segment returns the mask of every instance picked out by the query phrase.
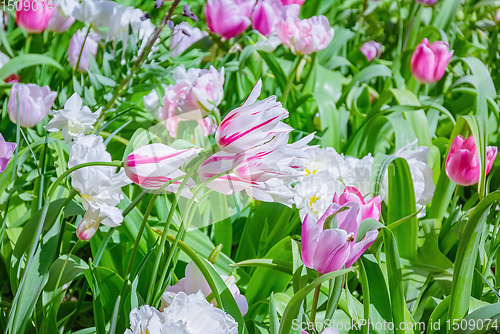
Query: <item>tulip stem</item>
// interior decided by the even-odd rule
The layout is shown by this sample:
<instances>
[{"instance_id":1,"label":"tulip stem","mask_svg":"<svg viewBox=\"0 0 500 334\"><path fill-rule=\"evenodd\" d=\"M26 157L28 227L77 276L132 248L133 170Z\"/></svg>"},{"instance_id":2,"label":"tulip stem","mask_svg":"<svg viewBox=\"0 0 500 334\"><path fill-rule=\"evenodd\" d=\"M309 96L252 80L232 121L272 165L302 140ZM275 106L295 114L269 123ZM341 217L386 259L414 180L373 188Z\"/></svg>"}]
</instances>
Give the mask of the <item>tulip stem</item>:
<instances>
[{"instance_id":1,"label":"tulip stem","mask_svg":"<svg viewBox=\"0 0 500 334\"><path fill-rule=\"evenodd\" d=\"M289 74L287 82L283 93L282 98L283 107L286 109L287 102L290 92L295 76L295 74L301 62L302 58L302 56L298 56L296 60L296 63L293 68Z\"/></svg>"},{"instance_id":2,"label":"tulip stem","mask_svg":"<svg viewBox=\"0 0 500 334\"><path fill-rule=\"evenodd\" d=\"M319 296L320 294L321 284L317 285L319 286L316 286L314 294L313 301L310 318L310 323L314 323L315 321L318 303ZM318 278L322 276L321 275L319 272L318 277Z\"/></svg>"},{"instance_id":3,"label":"tulip stem","mask_svg":"<svg viewBox=\"0 0 500 334\"><path fill-rule=\"evenodd\" d=\"M32 35L30 34L28 34L25 42L25 54L29 54L31 45Z\"/></svg>"}]
</instances>

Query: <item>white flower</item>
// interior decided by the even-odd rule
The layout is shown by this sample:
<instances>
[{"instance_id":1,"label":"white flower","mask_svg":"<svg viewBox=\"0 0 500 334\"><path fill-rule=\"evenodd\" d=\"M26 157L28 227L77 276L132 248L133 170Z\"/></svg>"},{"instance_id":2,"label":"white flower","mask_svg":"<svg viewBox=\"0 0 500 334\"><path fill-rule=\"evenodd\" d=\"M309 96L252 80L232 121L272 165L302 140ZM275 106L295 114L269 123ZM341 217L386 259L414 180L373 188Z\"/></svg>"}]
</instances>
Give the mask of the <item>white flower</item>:
<instances>
[{"instance_id":1,"label":"white flower","mask_svg":"<svg viewBox=\"0 0 500 334\"><path fill-rule=\"evenodd\" d=\"M63 137L67 143L76 138L80 134L88 134L93 128L93 126L100 114L102 108L99 108L94 114L87 106L83 106L82 98L75 92L65 103L64 109L54 111L54 116L45 127L46 131L53 132L62 131Z\"/></svg>"},{"instance_id":2,"label":"white flower","mask_svg":"<svg viewBox=\"0 0 500 334\"><path fill-rule=\"evenodd\" d=\"M238 331L238 326L235 320L228 314L209 303L201 291L197 293L188 295L180 291L173 299L171 304L163 310L162 315L164 323L162 333L175 334L236 334Z\"/></svg>"},{"instance_id":3,"label":"white flower","mask_svg":"<svg viewBox=\"0 0 500 334\"><path fill-rule=\"evenodd\" d=\"M130 316L130 328L132 329L127 329L124 334L141 334L150 333L148 334L159 333L157 334L163 333L162 330L163 321L161 319L161 314L154 308L148 305L144 305L139 309L135 308L131 311Z\"/></svg>"},{"instance_id":4,"label":"white flower","mask_svg":"<svg viewBox=\"0 0 500 334\"><path fill-rule=\"evenodd\" d=\"M72 185L80 194L82 200L82 204L86 212L84 217L77 229L77 236L83 240L89 240L95 233L101 223L108 226L114 227L120 225L123 220L122 211L116 207L123 197L121 187L131 183L123 169L115 173L116 168L111 166L92 166L79 169L71 173L72 181ZM70 168L83 163L103 161L104 162L111 162L111 156L106 150L102 137L94 135L83 136L79 135L75 140L71 148L68 166Z\"/></svg>"},{"instance_id":5,"label":"white flower","mask_svg":"<svg viewBox=\"0 0 500 334\"><path fill-rule=\"evenodd\" d=\"M374 158L370 154L360 159L350 157L346 157L340 173L341 182L348 186L356 187L359 191L365 198L367 200L371 199L370 180L372 165L373 167ZM380 189L380 196L383 201L385 194L384 189Z\"/></svg>"},{"instance_id":6,"label":"white flower","mask_svg":"<svg viewBox=\"0 0 500 334\"><path fill-rule=\"evenodd\" d=\"M10 59L7 55L1 52L0 53L0 68L4 66Z\"/></svg>"}]
</instances>

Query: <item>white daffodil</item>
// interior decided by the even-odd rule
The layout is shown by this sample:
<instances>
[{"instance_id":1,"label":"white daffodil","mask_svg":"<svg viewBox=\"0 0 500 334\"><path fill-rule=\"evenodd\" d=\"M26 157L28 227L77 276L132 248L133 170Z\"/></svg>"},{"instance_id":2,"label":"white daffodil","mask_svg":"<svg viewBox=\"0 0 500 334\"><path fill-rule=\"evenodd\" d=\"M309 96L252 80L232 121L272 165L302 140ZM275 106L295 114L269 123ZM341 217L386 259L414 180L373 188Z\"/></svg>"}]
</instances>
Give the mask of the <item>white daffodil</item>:
<instances>
[{"instance_id":1,"label":"white daffodil","mask_svg":"<svg viewBox=\"0 0 500 334\"><path fill-rule=\"evenodd\" d=\"M89 240L95 233L101 223L108 226L114 227L120 225L123 220L122 211L116 207L123 197L121 187L131 183L123 169L115 173L116 168L109 166L93 166L79 169L71 173L72 181L72 185L80 194L82 200L82 204L86 212L83 219L77 229L77 236L83 240ZM79 135L75 140L70 151L70 156L68 164L69 168L83 163L92 162L111 162L111 156L106 150L102 137L94 135L83 136Z\"/></svg>"},{"instance_id":2,"label":"white daffodil","mask_svg":"<svg viewBox=\"0 0 500 334\"><path fill-rule=\"evenodd\" d=\"M99 108L94 114L87 106L83 106L82 98L75 92L65 103L64 109L54 111L53 117L45 127L46 131L53 132L62 131L63 137L67 143L81 134L88 134L92 129L101 112L102 108Z\"/></svg>"},{"instance_id":3,"label":"white daffodil","mask_svg":"<svg viewBox=\"0 0 500 334\"><path fill-rule=\"evenodd\" d=\"M164 333L162 330L163 321L161 319L161 315L159 311L152 307L147 305L145 305L138 309L136 308L131 311L130 316L130 329L127 329L124 334L143 334Z\"/></svg>"}]
</instances>

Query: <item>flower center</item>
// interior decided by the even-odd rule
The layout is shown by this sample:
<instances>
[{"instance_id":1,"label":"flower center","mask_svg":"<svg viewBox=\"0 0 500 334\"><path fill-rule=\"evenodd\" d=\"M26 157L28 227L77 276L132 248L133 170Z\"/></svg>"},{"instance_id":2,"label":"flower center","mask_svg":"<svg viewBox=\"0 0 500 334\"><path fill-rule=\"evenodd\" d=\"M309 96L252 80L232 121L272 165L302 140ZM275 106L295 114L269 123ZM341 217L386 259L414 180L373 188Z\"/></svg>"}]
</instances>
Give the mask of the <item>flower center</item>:
<instances>
[{"instance_id":1,"label":"flower center","mask_svg":"<svg viewBox=\"0 0 500 334\"><path fill-rule=\"evenodd\" d=\"M346 241L348 242L352 242L356 239L354 239L354 234L352 233L350 233L347 237Z\"/></svg>"},{"instance_id":2,"label":"flower center","mask_svg":"<svg viewBox=\"0 0 500 334\"><path fill-rule=\"evenodd\" d=\"M310 198L309 205L312 212L317 213L318 213L318 211L313 209L313 205L320 199L320 197L315 195Z\"/></svg>"},{"instance_id":3,"label":"flower center","mask_svg":"<svg viewBox=\"0 0 500 334\"><path fill-rule=\"evenodd\" d=\"M68 121L68 132L72 135L77 135L81 133L83 133L84 129L81 123L77 120L76 121L71 119L69 120Z\"/></svg>"}]
</instances>

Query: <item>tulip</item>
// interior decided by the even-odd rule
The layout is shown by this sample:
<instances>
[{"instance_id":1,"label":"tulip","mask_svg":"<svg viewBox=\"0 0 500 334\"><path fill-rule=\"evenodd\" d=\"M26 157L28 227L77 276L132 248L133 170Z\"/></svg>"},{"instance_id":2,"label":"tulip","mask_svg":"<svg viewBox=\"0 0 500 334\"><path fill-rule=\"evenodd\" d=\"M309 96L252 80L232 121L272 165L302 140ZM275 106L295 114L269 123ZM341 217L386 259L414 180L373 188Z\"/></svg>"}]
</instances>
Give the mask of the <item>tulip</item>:
<instances>
[{"instance_id":1,"label":"tulip","mask_svg":"<svg viewBox=\"0 0 500 334\"><path fill-rule=\"evenodd\" d=\"M270 35L275 31L276 27L280 20L283 6L280 0L258 0L258 1L254 8L252 15L252 27L266 37Z\"/></svg>"},{"instance_id":2,"label":"tulip","mask_svg":"<svg viewBox=\"0 0 500 334\"><path fill-rule=\"evenodd\" d=\"M182 53L186 50L192 45L208 35L208 32L202 31L198 28L194 28L186 22L181 22L180 24L174 27L173 32L171 38L170 46L170 50L173 50L172 54L173 58Z\"/></svg>"},{"instance_id":3,"label":"tulip","mask_svg":"<svg viewBox=\"0 0 500 334\"><path fill-rule=\"evenodd\" d=\"M281 0L282 4L285 5L297 4L301 6L305 1L306 0Z\"/></svg>"},{"instance_id":4,"label":"tulip","mask_svg":"<svg viewBox=\"0 0 500 334\"><path fill-rule=\"evenodd\" d=\"M154 143L137 149L127 156L124 162L125 173L133 182L145 189L153 190L160 189L166 182L186 174L179 169L179 167L193 158L199 153L200 149L191 148L180 150L175 149L160 143ZM175 192L178 190L182 180L178 180L165 188L166 191ZM195 186L194 181L190 179L186 184L189 188ZM182 195L186 197L190 197L190 192L184 189Z\"/></svg>"},{"instance_id":5,"label":"tulip","mask_svg":"<svg viewBox=\"0 0 500 334\"><path fill-rule=\"evenodd\" d=\"M0 135L0 174L4 171L8 164L15 150L17 145L15 143L7 142L6 142L1 134Z\"/></svg>"},{"instance_id":6,"label":"tulip","mask_svg":"<svg viewBox=\"0 0 500 334\"><path fill-rule=\"evenodd\" d=\"M87 72L90 66L90 55L95 59L97 52L98 46L98 42L100 39L99 35L95 33L89 33L88 37L86 32L82 30L78 30L72 37L69 44L68 55L68 60L73 69L76 69L78 63L78 70L81 72ZM82 51L82 45L84 46Z\"/></svg>"},{"instance_id":7,"label":"tulip","mask_svg":"<svg viewBox=\"0 0 500 334\"><path fill-rule=\"evenodd\" d=\"M380 58L381 57L382 49L381 51L382 46L381 43L378 43L374 41L369 41L365 43L364 43L360 50L370 62L376 57L376 58Z\"/></svg>"},{"instance_id":8,"label":"tulip","mask_svg":"<svg viewBox=\"0 0 500 334\"><path fill-rule=\"evenodd\" d=\"M334 30L330 27L328 19L324 16L321 15L302 20L297 17L288 16L279 23L277 27L277 33L283 44L289 48L293 54L300 55L310 54L324 49L329 45L333 38L334 34Z\"/></svg>"},{"instance_id":9,"label":"tulip","mask_svg":"<svg viewBox=\"0 0 500 334\"><path fill-rule=\"evenodd\" d=\"M211 288L203 275L196 265L192 262L189 262L185 269L185 277L181 279L173 286L168 287L162 295L161 306L160 311L169 306L174 298L179 292L183 292L189 295L201 291L205 297L208 297L212 292ZM220 275L222 279L228 287L239 308L242 315L246 314L248 310L248 304L246 298L242 295L241 295L239 290L235 283L235 278L231 276ZM214 298L211 303L217 307L217 303Z\"/></svg>"},{"instance_id":10,"label":"tulip","mask_svg":"<svg viewBox=\"0 0 500 334\"><path fill-rule=\"evenodd\" d=\"M448 153L445 166L446 172L451 181L463 186L469 186L479 182L480 170L479 157L473 135L466 139L459 134L453 141ZM486 149L486 174L488 174L492 167L494 161L496 157L498 148L495 146L488 146Z\"/></svg>"},{"instance_id":11,"label":"tulip","mask_svg":"<svg viewBox=\"0 0 500 334\"><path fill-rule=\"evenodd\" d=\"M498 9L493 16L494 23L495 22L497 23L500 22L500 9Z\"/></svg>"},{"instance_id":12,"label":"tulip","mask_svg":"<svg viewBox=\"0 0 500 334\"><path fill-rule=\"evenodd\" d=\"M251 23L250 18L255 2L255 0L208 0L205 9L205 14L207 25L210 30L226 39L229 39L245 31Z\"/></svg>"},{"instance_id":13,"label":"tulip","mask_svg":"<svg viewBox=\"0 0 500 334\"><path fill-rule=\"evenodd\" d=\"M202 134L203 136L207 137L215 133L217 128L217 124L215 123L214 122L210 116L197 120L198 123Z\"/></svg>"},{"instance_id":14,"label":"tulip","mask_svg":"<svg viewBox=\"0 0 500 334\"><path fill-rule=\"evenodd\" d=\"M356 202L360 205L361 209L361 219L363 220L368 218L372 218L376 220L380 220L381 204L381 200L379 196L375 196L366 203L365 202L364 198L358 190L354 187L347 186L340 196L336 193L334 195L333 202L341 206L346 204L349 202Z\"/></svg>"},{"instance_id":15,"label":"tulip","mask_svg":"<svg viewBox=\"0 0 500 334\"><path fill-rule=\"evenodd\" d=\"M212 65L209 70L201 70L197 78L186 89L177 105L176 110L177 116L186 119L196 120L207 116L209 112L216 110L218 105L222 102L224 91L224 68L222 68L220 74Z\"/></svg>"},{"instance_id":16,"label":"tulip","mask_svg":"<svg viewBox=\"0 0 500 334\"><path fill-rule=\"evenodd\" d=\"M417 2L424 5L431 6L437 3L439 1L437 0L416 0L416 2Z\"/></svg>"},{"instance_id":17,"label":"tulip","mask_svg":"<svg viewBox=\"0 0 500 334\"><path fill-rule=\"evenodd\" d=\"M29 33L41 33L46 29L49 22L54 12L54 8L51 1L45 0L22 0L16 4L16 19L17 25Z\"/></svg>"},{"instance_id":18,"label":"tulip","mask_svg":"<svg viewBox=\"0 0 500 334\"><path fill-rule=\"evenodd\" d=\"M429 44L428 38L424 38L422 42L417 47L411 59L411 67L412 73L416 80L422 83L434 83L440 80L444 74L447 66L454 53L454 50L449 51L449 46L447 42L437 41L431 44Z\"/></svg>"},{"instance_id":19,"label":"tulip","mask_svg":"<svg viewBox=\"0 0 500 334\"><path fill-rule=\"evenodd\" d=\"M360 205L356 202L350 202L342 206L340 206L334 203L329 207L324 215L316 222L310 215L306 215L303 222L301 248L303 261L306 266L317 271L322 274L324 274L342 269L343 267L348 268L362 255L375 240L378 234L376 230L367 232L363 240L356 242L359 228L361 221L361 212ZM336 226L323 226L327 220L331 215L335 215L332 219L336 222ZM344 215L338 215L340 208L347 208Z\"/></svg>"},{"instance_id":20,"label":"tulip","mask_svg":"<svg viewBox=\"0 0 500 334\"><path fill-rule=\"evenodd\" d=\"M288 112L282 107L281 103L276 102L276 97L272 96L262 101L256 102L262 87L262 81L259 80L244 104L228 113L219 126L215 136L216 142L219 148L224 151L230 153L238 153L263 144L267 142L280 133L288 133L294 129L280 121L288 117Z\"/></svg>"},{"instance_id":21,"label":"tulip","mask_svg":"<svg viewBox=\"0 0 500 334\"><path fill-rule=\"evenodd\" d=\"M48 115L57 96L57 93L50 90L49 86L40 87L34 84L23 84L15 83L11 89L8 105L8 111L10 119L13 123L17 124L17 110L18 108L17 99L19 99L19 106L20 126L25 127L33 127Z\"/></svg>"},{"instance_id":22,"label":"tulip","mask_svg":"<svg viewBox=\"0 0 500 334\"><path fill-rule=\"evenodd\" d=\"M47 27L48 30L61 33L69 29L75 21L75 19L72 15L73 10L80 4L74 0L65 0L58 3L50 20Z\"/></svg>"}]
</instances>

